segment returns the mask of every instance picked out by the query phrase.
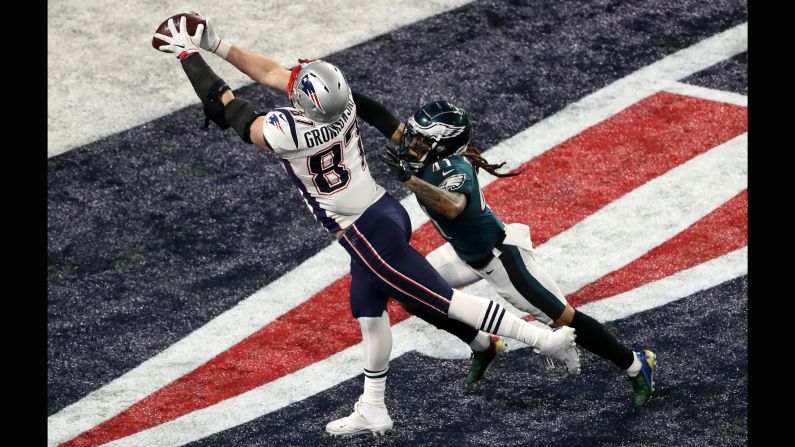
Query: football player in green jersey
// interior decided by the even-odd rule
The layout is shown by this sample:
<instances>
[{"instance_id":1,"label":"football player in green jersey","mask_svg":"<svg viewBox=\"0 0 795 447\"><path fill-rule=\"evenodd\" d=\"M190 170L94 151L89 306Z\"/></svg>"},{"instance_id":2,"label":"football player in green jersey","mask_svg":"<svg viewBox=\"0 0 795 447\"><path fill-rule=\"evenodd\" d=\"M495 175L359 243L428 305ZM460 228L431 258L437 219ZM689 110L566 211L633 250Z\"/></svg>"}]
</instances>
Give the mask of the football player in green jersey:
<instances>
[{"instance_id":1,"label":"football player in green jersey","mask_svg":"<svg viewBox=\"0 0 795 447\"><path fill-rule=\"evenodd\" d=\"M535 259L528 226L520 223L504 224L487 205L479 186L477 175L479 168L501 178L517 174L496 172L505 164L490 164L480 153L472 141L472 128L467 111L447 101L432 102L424 106L405 122L401 122L382 105L359 93L356 99L360 117L378 129L397 146L388 145L379 157L416 196L419 203L447 243L426 257L452 287L461 288L484 279L494 287L498 294L519 309L532 314L537 320L553 327L568 326L575 328L578 335L576 341L583 348L610 361L626 372L633 387L635 405L640 406L647 402L654 389L653 377L656 361L655 354L648 350L632 351L619 342L601 323L569 305L557 284ZM454 333L443 319L409 310L438 327ZM474 353L473 372L481 369L479 363L490 363L494 355Z\"/></svg>"}]
</instances>

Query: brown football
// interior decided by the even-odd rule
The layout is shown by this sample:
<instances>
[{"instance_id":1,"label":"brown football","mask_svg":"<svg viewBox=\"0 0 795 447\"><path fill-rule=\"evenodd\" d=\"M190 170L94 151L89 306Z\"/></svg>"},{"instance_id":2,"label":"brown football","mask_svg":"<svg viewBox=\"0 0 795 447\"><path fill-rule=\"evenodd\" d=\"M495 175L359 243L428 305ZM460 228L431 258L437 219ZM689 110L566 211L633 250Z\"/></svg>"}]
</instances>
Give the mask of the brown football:
<instances>
[{"instance_id":1,"label":"brown football","mask_svg":"<svg viewBox=\"0 0 795 447\"><path fill-rule=\"evenodd\" d=\"M174 19L177 30L179 30L180 18L182 16L186 16L187 20L186 21L187 30L190 35L194 34L198 25L201 24L206 24L205 19L193 11L185 12L173 15L169 18ZM171 33L168 27L168 19L165 19L159 26L154 33L159 33L167 36L171 36ZM166 45L169 43L156 37L152 37L152 47L158 50L161 45Z\"/></svg>"}]
</instances>

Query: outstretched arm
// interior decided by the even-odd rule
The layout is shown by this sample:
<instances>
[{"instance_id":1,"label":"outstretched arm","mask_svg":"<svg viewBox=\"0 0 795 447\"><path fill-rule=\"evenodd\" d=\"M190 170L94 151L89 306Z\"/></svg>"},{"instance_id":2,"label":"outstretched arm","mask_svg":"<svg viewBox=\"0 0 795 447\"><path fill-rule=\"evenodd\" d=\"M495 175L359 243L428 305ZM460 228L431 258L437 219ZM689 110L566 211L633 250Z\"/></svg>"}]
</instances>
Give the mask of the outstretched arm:
<instances>
[{"instance_id":1,"label":"outstretched arm","mask_svg":"<svg viewBox=\"0 0 795 447\"><path fill-rule=\"evenodd\" d=\"M216 32L213 24L209 18L205 16L206 26L201 37L201 48L211 52L224 59L258 83L281 91L286 92L291 72L285 68L274 59L262 54L244 49L221 38Z\"/></svg>"},{"instance_id":2,"label":"outstretched arm","mask_svg":"<svg viewBox=\"0 0 795 447\"><path fill-rule=\"evenodd\" d=\"M352 95L357 107L357 115L369 124L375 127L386 137L395 144L399 143L403 130L404 124L384 106L378 102L357 91L352 90Z\"/></svg>"},{"instance_id":3,"label":"outstretched arm","mask_svg":"<svg viewBox=\"0 0 795 447\"><path fill-rule=\"evenodd\" d=\"M232 45L226 59L229 62L242 72L258 83L281 91L286 93L291 72L278 63L276 60L261 54Z\"/></svg>"},{"instance_id":4,"label":"outstretched arm","mask_svg":"<svg viewBox=\"0 0 795 447\"><path fill-rule=\"evenodd\" d=\"M227 90L221 95L220 100L225 108L225 117L231 125L246 142L252 143L269 152L273 152L273 150L264 137L263 131L265 119L265 113L260 111L245 100L235 98L231 90Z\"/></svg>"},{"instance_id":5,"label":"outstretched arm","mask_svg":"<svg viewBox=\"0 0 795 447\"><path fill-rule=\"evenodd\" d=\"M205 111L210 119L219 124L222 128L233 127L243 140L249 143L253 143L268 151L272 151L270 145L266 142L262 131L265 113L246 101L235 97L228 85L209 67L198 52L197 42L203 30L203 26L199 25L193 37L188 34L186 28L185 17L181 17L179 31L177 31L172 19L169 19L169 30L173 36L155 35L169 44L160 47L160 51L176 53L181 64L197 95L205 106Z\"/></svg>"},{"instance_id":6,"label":"outstretched arm","mask_svg":"<svg viewBox=\"0 0 795 447\"><path fill-rule=\"evenodd\" d=\"M393 148L388 147L378 156L381 160L392 168L397 178L405 184L416 196L420 203L451 220L455 218L462 213L467 203L467 199L464 194L445 190L429 183L414 175L413 171L407 160L403 159ZM358 92L353 91L353 97L357 107L357 114L367 122L375 127L394 144L399 144L405 123L402 122L380 103Z\"/></svg>"}]
</instances>

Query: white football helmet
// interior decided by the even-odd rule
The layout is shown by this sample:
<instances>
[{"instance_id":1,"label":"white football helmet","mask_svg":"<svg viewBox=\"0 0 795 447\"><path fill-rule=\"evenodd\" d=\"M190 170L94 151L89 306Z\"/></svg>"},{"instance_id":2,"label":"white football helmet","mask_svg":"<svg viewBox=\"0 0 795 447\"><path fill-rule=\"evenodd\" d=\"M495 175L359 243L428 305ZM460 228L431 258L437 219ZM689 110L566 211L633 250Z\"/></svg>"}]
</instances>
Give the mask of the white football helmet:
<instances>
[{"instance_id":1,"label":"white football helmet","mask_svg":"<svg viewBox=\"0 0 795 447\"><path fill-rule=\"evenodd\" d=\"M346 108L350 93L349 85L342 73L336 66L321 60L303 62L294 68L288 88L288 93L293 106L302 112L309 118L318 122L327 123L335 121Z\"/></svg>"}]
</instances>

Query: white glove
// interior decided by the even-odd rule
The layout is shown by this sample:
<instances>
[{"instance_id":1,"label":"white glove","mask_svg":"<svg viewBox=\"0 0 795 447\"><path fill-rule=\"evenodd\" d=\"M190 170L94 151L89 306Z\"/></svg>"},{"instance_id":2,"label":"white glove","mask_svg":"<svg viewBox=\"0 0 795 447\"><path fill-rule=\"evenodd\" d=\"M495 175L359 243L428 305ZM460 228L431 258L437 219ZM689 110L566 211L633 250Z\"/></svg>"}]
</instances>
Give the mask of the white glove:
<instances>
[{"instance_id":1,"label":"white glove","mask_svg":"<svg viewBox=\"0 0 795 447\"><path fill-rule=\"evenodd\" d=\"M205 18L206 26L205 31L202 35L200 45L202 49L212 52L226 60L231 44L226 41L221 39L216 32L212 23L209 17L205 17L200 13L196 13Z\"/></svg>"},{"instance_id":2,"label":"white glove","mask_svg":"<svg viewBox=\"0 0 795 447\"><path fill-rule=\"evenodd\" d=\"M167 45L161 45L158 49L164 52L176 53L178 59L183 59L194 52L198 52L199 48L197 44L200 40L205 28L204 24L199 24L194 35L190 36L187 31L186 20L186 16L181 16L180 21L179 32L176 28L173 19L169 19L168 25L171 36L167 36L156 32L154 36L168 43Z\"/></svg>"}]
</instances>

